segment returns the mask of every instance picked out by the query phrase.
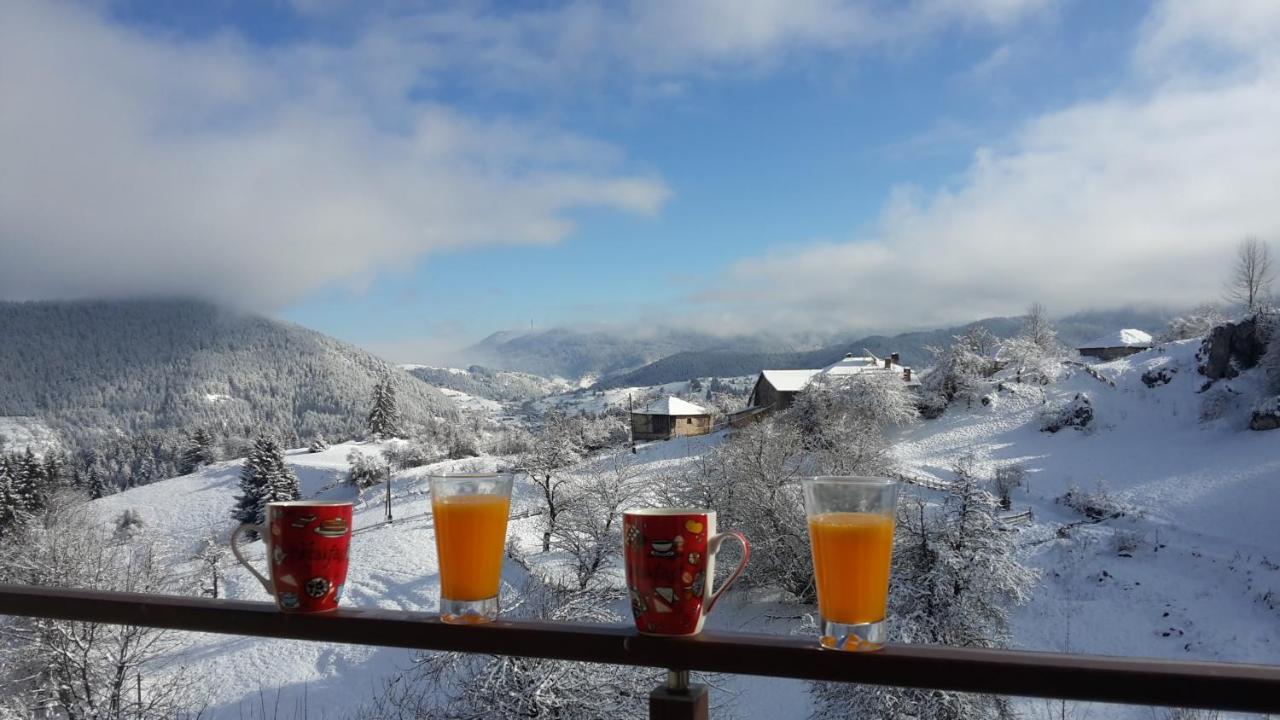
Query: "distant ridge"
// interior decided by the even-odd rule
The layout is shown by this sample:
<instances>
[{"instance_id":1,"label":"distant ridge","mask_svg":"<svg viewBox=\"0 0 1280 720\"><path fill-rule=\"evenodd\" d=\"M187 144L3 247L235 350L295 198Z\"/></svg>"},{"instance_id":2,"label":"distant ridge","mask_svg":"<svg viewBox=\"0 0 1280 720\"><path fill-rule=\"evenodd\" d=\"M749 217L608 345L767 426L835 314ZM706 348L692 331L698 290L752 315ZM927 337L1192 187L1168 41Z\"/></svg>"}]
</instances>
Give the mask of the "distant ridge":
<instances>
[{"instance_id":1,"label":"distant ridge","mask_svg":"<svg viewBox=\"0 0 1280 720\"><path fill-rule=\"evenodd\" d=\"M300 326L189 300L107 301L0 303L0 416L39 416L78 447L89 447L101 436L210 427L226 435L251 436L266 429L288 441L323 434L332 440L361 434L372 388L381 373L390 371L402 377L397 384L399 406L408 423L455 412L453 404L434 388L408 376L366 351Z\"/></svg>"},{"instance_id":2,"label":"distant ridge","mask_svg":"<svg viewBox=\"0 0 1280 720\"><path fill-rule=\"evenodd\" d=\"M883 358L896 351L900 354L901 364L922 369L933 361L926 347L945 345L955 335L974 325L983 325L995 336L1005 338L1016 334L1022 323L1019 317L1001 317L981 320L964 325L934 330L904 333L891 336L875 335L844 340L818 349L800 352L757 352L701 351L679 352L632 371L602 378L593 389L656 385L707 377L730 377L756 374L765 369L795 369L823 367L836 361L849 352L860 354L866 349ZM1071 348L1088 338L1123 327L1145 328L1154 334L1168 322L1173 313L1164 311L1120 310L1116 311L1081 313L1064 318L1056 323L1062 341Z\"/></svg>"}]
</instances>

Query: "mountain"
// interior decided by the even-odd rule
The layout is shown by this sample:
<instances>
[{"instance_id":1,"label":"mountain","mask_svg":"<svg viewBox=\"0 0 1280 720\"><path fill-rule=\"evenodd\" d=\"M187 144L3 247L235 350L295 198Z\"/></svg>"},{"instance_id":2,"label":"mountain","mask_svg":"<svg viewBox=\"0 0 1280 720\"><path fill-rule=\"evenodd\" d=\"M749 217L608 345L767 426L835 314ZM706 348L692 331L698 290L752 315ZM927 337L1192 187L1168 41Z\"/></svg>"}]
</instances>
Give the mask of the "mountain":
<instances>
[{"instance_id":1,"label":"mountain","mask_svg":"<svg viewBox=\"0 0 1280 720\"><path fill-rule=\"evenodd\" d=\"M995 336L1005 338L1016 334L1021 326L1021 319L1016 317L986 318L968 325L898 334L893 336L879 335L852 338L813 350L797 352L740 352L717 350L679 352L629 372L606 377L594 385L596 389L636 386L648 386L706 377L728 377L755 374L766 368L781 369L818 368L831 364L849 352L861 354L865 349L881 357L898 352L904 365L920 368L928 365L933 359L926 347L943 345L972 325L982 324ZM1117 310L1080 313L1065 317L1055 323L1062 341L1072 347L1093 337L1120 328L1136 328L1155 333L1171 320L1172 312L1158 310Z\"/></svg>"},{"instance_id":2,"label":"mountain","mask_svg":"<svg viewBox=\"0 0 1280 720\"><path fill-rule=\"evenodd\" d=\"M460 392L472 396L500 402L522 402L573 389L566 381L550 379L536 375L522 372L493 370L482 366L474 365L466 369L407 364L399 366L411 375L435 387Z\"/></svg>"},{"instance_id":3,"label":"mountain","mask_svg":"<svg viewBox=\"0 0 1280 720\"><path fill-rule=\"evenodd\" d=\"M373 386L381 373L393 369L383 360L353 346L296 325L186 300L109 301L0 303L0 416L37 416L65 436L75 448L95 445L102 437L210 427L222 435L247 437L265 429L290 439L322 434L335 439L361 434ZM454 412L451 402L435 389L406 375L397 384L399 406L408 424Z\"/></svg>"},{"instance_id":4,"label":"mountain","mask_svg":"<svg viewBox=\"0 0 1280 720\"><path fill-rule=\"evenodd\" d=\"M768 335L723 337L694 331L665 328L648 329L640 333L617 330L579 330L556 328L531 332L498 332L462 352L470 362L496 369L519 371L547 377L558 377L572 380L621 374L677 353L690 351L763 352L806 349L796 343ZM811 343L808 347L817 347L821 343Z\"/></svg>"}]
</instances>

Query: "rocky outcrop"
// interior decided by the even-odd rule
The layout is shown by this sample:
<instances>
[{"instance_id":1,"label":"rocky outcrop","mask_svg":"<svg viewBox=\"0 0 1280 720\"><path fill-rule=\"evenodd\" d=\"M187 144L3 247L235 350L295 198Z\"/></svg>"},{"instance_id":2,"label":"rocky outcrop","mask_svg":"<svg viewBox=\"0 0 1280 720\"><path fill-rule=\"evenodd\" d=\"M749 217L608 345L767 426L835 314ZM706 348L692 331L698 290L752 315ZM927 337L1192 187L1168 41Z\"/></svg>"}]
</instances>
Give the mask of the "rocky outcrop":
<instances>
[{"instance_id":1,"label":"rocky outcrop","mask_svg":"<svg viewBox=\"0 0 1280 720\"><path fill-rule=\"evenodd\" d=\"M1141 381L1149 388L1153 388L1171 382L1173 375L1177 372L1176 368L1170 368L1162 367L1160 368L1146 371L1141 376Z\"/></svg>"},{"instance_id":2,"label":"rocky outcrop","mask_svg":"<svg viewBox=\"0 0 1280 720\"><path fill-rule=\"evenodd\" d=\"M1249 425L1250 429L1259 431L1280 429L1280 395L1260 403L1254 408Z\"/></svg>"},{"instance_id":3,"label":"rocky outcrop","mask_svg":"<svg viewBox=\"0 0 1280 720\"><path fill-rule=\"evenodd\" d=\"M1197 355L1199 372L1211 381L1236 377L1240 372L1257 366L1268 345L1257 317L1253 317L1237 323L1225 323L1214 328L1206 337Z\"/></svg>"}]
</instances>

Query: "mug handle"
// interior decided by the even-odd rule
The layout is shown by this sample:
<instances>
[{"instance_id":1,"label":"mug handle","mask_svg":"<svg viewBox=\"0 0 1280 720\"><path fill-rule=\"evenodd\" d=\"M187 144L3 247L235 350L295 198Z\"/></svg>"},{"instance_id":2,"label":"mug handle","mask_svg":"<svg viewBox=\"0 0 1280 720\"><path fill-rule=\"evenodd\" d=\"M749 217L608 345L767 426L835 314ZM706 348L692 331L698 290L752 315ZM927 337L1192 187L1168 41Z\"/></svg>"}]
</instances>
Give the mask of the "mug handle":
<instances>
[{"instance_id":1,"label":"mug handle","mask_svg":"<svg viewBox=\"0 0 1280 720\"><path fill-rule=\"evenodd\" d=\"M273 597L275 596L274 589L270 581L253 566L247 560L241 553L237 543L238 538L244 533L251 531L257 532L260 536L265 538L267 530L264 525L252 524L242 524L233 531L230 540L230 544L232 552L237 561L251 572L260 582L267 593ZM264 547L270 544L264 541Z\"/></svg>"},{"instance_id":2,"label":"mug handle","mask_svg":"<svg viewBox=\"0 0 1280 720\"><path fill-rule=\"evenodd\" d=\"M721 545L727 539L736 539L740 544L743 550L742 557L732 574L713 594L711 591L712 578L708 578L704 592L705 614L709 614L719 598L736 580L743 572L748 562L750 555L750 545L744 534L734 529L711 537L708 543L708 553L714 556L718 553Z\"/></svg>"}]
</instances>

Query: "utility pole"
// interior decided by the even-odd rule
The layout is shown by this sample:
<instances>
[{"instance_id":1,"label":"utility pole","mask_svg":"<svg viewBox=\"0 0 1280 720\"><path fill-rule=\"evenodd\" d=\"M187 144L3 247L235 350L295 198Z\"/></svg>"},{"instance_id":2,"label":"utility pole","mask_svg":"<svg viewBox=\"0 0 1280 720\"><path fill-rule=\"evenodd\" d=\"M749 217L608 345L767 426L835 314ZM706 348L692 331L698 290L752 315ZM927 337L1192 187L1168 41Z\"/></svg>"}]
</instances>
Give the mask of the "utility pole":
<instances>
[{"instance_id":1,"label":"utility pole","mask_svg":"<svg viewBox=\"0 0 1280 720\"><path fill-rule=\"evenodd\" d=\"M136 675L136 682L137 702L139 711L139 715L141 715L143 705L142 698L142 691L140 671Z\"/></svg>"},{"instance_id":2,"label":"utility pole","mask_svg":"<svg viewBox=\"0 0 1280 720\"><path fill-rule=\"evenodd\" d=\"M390 524L393 520L391 502L392 497L391 488L391 474L390 465L385 466L386 478L386 522Z\"/></svg>"},{"instance_id":3,"label":"utility pole","mask_svg":"<svg viewBox=\"0 0 1280 720\"><path fill-rule=\"evenodd\" d=\"M636 454L636 449L634 437L634 415L633 398L632 393L628 393L628 421L627 421L629 436L629 442L632 454Z\"/></svg>"}]
</instances>

